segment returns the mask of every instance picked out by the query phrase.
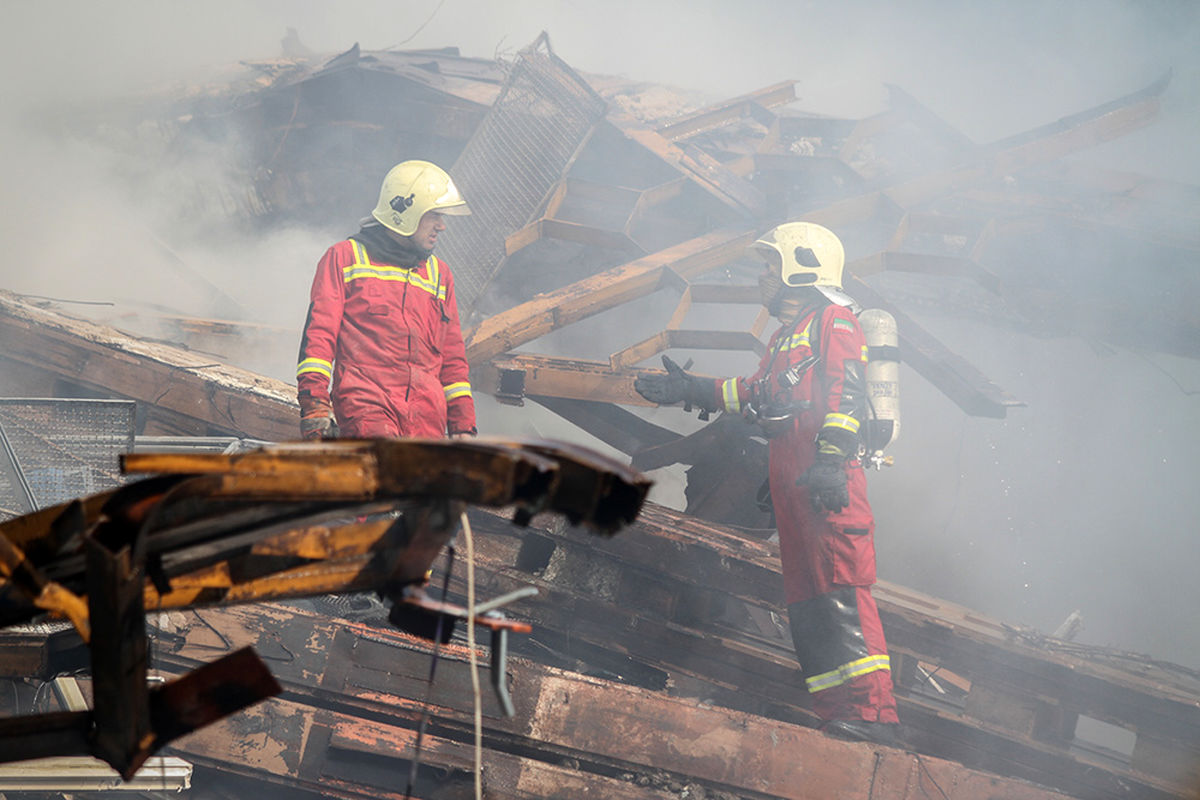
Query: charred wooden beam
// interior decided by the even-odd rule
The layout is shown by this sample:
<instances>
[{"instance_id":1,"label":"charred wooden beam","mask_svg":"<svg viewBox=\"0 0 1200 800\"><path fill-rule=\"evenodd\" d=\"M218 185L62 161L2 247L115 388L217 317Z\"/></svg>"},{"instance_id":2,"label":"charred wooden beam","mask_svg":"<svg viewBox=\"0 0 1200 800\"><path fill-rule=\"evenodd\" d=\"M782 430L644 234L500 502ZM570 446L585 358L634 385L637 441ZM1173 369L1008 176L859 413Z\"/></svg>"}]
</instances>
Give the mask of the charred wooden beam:
<instances>
[{"instance_id":1,"label":"charred wooden beam","mask_svg":"<svg viewBox=\"0 0 1200 800\"><path fill-rule=\"evenodd\" d=\"M85 541L89 619L92 635L89 641L94 682L93 730L90 734L93 754L110 764L128 780L153 752L155 739L150 717L150 697L147 682L147 652L143 600L143 570L144 544L139 537L130 537L118 519L97 527L97 536L89 536Z\"/></svg>"},{"instance_id":2,"label":"charred wooden beam","mask_svg":"<svg viewBox=\"0 0 1200 800\"><path fill-rule=\"evenodd\" d=\"M125 455L126 471L158 474L84 502L59 506L0 525L0 542L9 553L0 586L8 596L0 617L7 625L31 617L40 608L67 615L85 632L88 618L72 600L98 568L86 573L75 538L62 539L61 520L72 520L69 530L100 531L115 554L145 524L148 532L139 544L154 559L150 574L154 605L231 602L373 587L395 590L420 580L456 526L457 514L447 503L514 506L521 516L551 510L599 534L610 536L636 518L651 484L639 472L586 449L566 443L493 440L460 441L407 439L296 444L234 455L181 453ZM380 515L358 532L352 526L370 514ZM40 570L49 570L60 584L42 580ZM386 514L404 509L402 521ZM35 554L27 558L14 541ZM63 590L46 594L48 584ZM24 594L8 591L11 583Z\"/></svg>"},{"instance_id":3,"label":"charred wooden beam","mask_svg":"<svg viewBox=\"0 0 1200 800\"><path fill-rule=\"evenodd\" d=\"M267 440L282 440L296 437L295 388L285 383L211 361L202 356L165 345L143 341L116 330L34 306L11 293L0 291L0 334L6 345L0 358L48 372L79 385L137 401L153 413L164 413L168 418L199 422L206 430Z\"/></svg>"},{"instance_id":4,"label":"charred wooden beam","mask_svg":"<svg viewBox=\"0 0 1200 800\"><path fill-rule=\"evenodd\" d=\"M51 732L19 747L0 748L0 760L78 752L80 732L87 732L87 749L129 778L163 744L278 692L278 685L252 651L239 651L150 693L146 680L145 596L151 596L158 611L180 604L229 602L357 588L371 588L394 597L393 622L404 608L418 608L435 616L460 613L446 603L404 593L405 588L428 580L430 565L453 532L463 501L515 507L519 517L551 509L600 533L611 534L635 518L650 484L633 470L580 447L564 443L451 442L442 440L384 440L273 447L237 456L206 454L127 454L126 470L159 473L86 503L69 504L36 516L41 535L25 520L11 527L46 559L46 566L68 583L87 586L88 614L74 622L91 647L94 710L41 720ZM5 535L8 526L1 525L6 622L23 615L9 584L21 576L26 616L47 605L46 580ZM341 537L363 511L396 510L382 501L417 496L424 499L386 525L367 525L367 535ZM62 516L76 518L72 525L82 530L83 560L48 545ZM482 607L474 623L500 631L528 631L527 625L486 616ZM333 511L351 518L323 529L311 523ZM0 726L0 738L27 732L25 721ZM69 613L78 609L65 604L54 611Z\"/></svg>"},{"instance_id":5,"label":"charred wooden beam","mask_svg":"<svg viewBox=\"0 0 1200 800\"><path fill-rule=\"evenodd\" d=\"M980 683L980 694L972 704L977 709L989 687L1003 686L1031 709L1028 716L989 717L989 725L979 726L962 710L955 712L926 700L910 686L899 686L902 716L912 728L915 744L990 770L1019 775L1083 796L1120 797L1124 786L1135 784L1149 797L1174 797L1187 783L1187 747L1177 747L1174 756L1158 755L1170 771L1145 771L1149 759L1125 769L1065 747L1051 728L1071 714L1082 714L1133 730L1150 742L1195 742L1200 724L1200 684L1186 672L1135 659L1123 670L1121 654L1104 655L1095 648L1078 648L1021 635L1020 631L971 611L884 582L876 592L894 654L910 653ZM517 557L517 563L540 570L543 577L521 576L543 588L533 613L539 631L568 630L572 649L583 661L619 671L616 661L597 656L614 649L647 666L658 665L677 683L683 675L702 682L705 695L744 709L761 688L771 695L760 698L754 712L779 714L805 703L803 689L785 678L789 658L786 624L771 638L750 632L750 619L723 618L727 611L742 605L760 608L783 620L784 612L772 597L783 597L773 545L652 506L617 549L599 541L577 552L562 533L544 528L539 559ZM501 549L487 568L497 570L497 591L506 585L512 553ZM572 589L572 582L586 573L595 584L583 590ZM486 521L479 521L476 530L489 530Z\"/></svg>"},{"instance_id":6,"label":"charred wooden beam","mask_svg":"<svg viewBox=\"0 0 1200 800\"><path fill-rule=\"evenodd\" d=\"M500 718L492 707L484 707L484 785L489 797L536 798L532 784L509 784L514 772L528 782L550 764L570 763L571 784L595 778L597 787L613 787L616 797L643 797L616 784L620 777L634 785L694 784L698 789L757 799L796 796L796 787L825 796L880 799L908 797L914 781L951 787L962 799L1002 789L1006 797L1040 800L1063 797L1053 791L989 775L931 757L838 741L803 726L747 714L689 698L680 698L522 661L513 666L512 680L518 714L511 719ZM255 771L275 782L324 786L358 795L376 791L395 796L394 778L412 759L419 706L413 700L426 680L424 646L409 637L352 623L332 623L290 609L250 608L208 615L235 642L276 640L297 654L278 666L288 697L254 711L253 737L239 736L239 722L228 722L229 734L215 727L180 743L179 752L197 763L234 761L233 769ZM466 652L451 644L443 650L443 668L432 694L431 742L422 762L443 773L440 784L429 772L417 786L419 797L447 797L466 779L471 703ZM185 668L204 648L205 627L192 626L163 654L164 661ZM353 660L344 662L340 654L352 652Z\"/></svg>"}]
</instances>

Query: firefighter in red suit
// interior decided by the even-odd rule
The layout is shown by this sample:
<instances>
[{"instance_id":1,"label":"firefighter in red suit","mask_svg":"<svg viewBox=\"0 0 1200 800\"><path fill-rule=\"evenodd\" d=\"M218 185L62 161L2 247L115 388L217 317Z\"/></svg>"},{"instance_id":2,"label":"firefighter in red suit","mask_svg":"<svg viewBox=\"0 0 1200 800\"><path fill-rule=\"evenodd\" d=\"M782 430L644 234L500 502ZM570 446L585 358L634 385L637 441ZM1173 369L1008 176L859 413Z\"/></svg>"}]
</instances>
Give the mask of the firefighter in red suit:
<instances>
[{"instance_id":1,"label":"firefighter in red suit","mask_svg":"<svg viewBox=\"0 0 1200 800\"><path fill-rule=\"evenodd\" d=\"M447 172L429 162L408 160L392 168L383 179L378 205L356 234L330 247L318 264L300 350L297 372L302 437L309 440L338 435L357 438L473 436L476 432L475 413L457 307L452 272L432 251L446 225L443 216L471 213Z\"/></svg>"},{"instance_id":2,"label":"firefighter in red suit","mask_svg":"<svg viewBox=\"0 0 1200 800\"><path fill-rule=\"evenodd\" d=\"M873 520L860 458L860 432L868 417L865 377L867 346L851 299L840 290L845 251L835 234L821 226L801 221L777 226L751 247L768 265L760 281L764 304L783 324L773 337L755 375L719 381L690 375L664 355L665 374L643 373L634 384L641 395L656 403L684 402L705 409L747 414L758 421L769 440L769 485L777 522L785 593L794 645L815 711L826 722L823 728L833 735L898 745L900 738L887 649L879 616L870 588L876 579Z\"/></svg>"}]
</instances>

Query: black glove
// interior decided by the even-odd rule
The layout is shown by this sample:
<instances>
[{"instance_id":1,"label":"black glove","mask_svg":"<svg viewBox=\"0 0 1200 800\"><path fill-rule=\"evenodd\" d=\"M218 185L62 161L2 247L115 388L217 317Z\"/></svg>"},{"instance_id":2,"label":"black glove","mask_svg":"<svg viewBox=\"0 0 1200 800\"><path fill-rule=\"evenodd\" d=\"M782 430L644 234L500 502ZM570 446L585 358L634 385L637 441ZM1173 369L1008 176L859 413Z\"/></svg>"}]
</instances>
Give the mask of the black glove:
<instances>
[{"instance_id":1,"label":"black glove","mask_svg":"<svg viewBox=\"0 0 1200 800\"><path fill-rule=\"evenodd\" d=\"M797 481L797 485L807 485L813 509L819 511L839 512L849 504L845 456L834 448L819 449L812 465Z\"/></svg>"},{"instance_id":2,"label":"black glove","mask_svg":"<svg viewBox=\"0 0 1200 800\"><path fill-rule=\"evenodd\" d=\"M648 373L639 374L635 379L634 388L641 396L650 401L662 405L683 401L687 411L694 405L705 411L717 410L715 404L715 392L712 380L691 375L666 355L662 355L662 361L667 374L663 375Z\"/></svg>"}]
</instances>

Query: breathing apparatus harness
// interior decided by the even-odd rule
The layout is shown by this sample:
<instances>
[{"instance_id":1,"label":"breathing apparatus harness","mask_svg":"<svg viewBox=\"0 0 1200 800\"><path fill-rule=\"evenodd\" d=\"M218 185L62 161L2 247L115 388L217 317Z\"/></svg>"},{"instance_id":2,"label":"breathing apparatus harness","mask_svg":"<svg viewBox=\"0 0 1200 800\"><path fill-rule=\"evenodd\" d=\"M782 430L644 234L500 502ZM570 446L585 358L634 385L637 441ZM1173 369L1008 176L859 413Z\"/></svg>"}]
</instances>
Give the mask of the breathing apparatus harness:
<instances>
[{"instance_id":1,"label":"breathing apparatus harness","mask_svg":"<svg viewBox=\"0 0 1200 800\"><path fill-rule=\"evenodd\" d=\"M746 420L757 423L767 439L774 438L790 430L796 415L812 407L811 401L795 401L790 398L789 393L821 359L820 337L825 313L832 303L820 304L810 315L799 314L786 333L777 339L763 376L751 386L751 400L747 407ZM872 381L866 376L864 394L869 415L868 423L863 426L863 433L856 456L861 463L878 469L892 464L891 456L883 456L883 448L893 439L896 425L894 414L880 414L872 398ZM786 344L791 341L800 323L807 315L809 319L807 327L810 355L771 379L773 365ZM874 359L880 355L885 360L899 362L896 346L868 348Z\"/></svg>"},{"instance_id":2,"label":"breathing apparatus harness","mask_svg":"<svg viewBox=\"0 0 1200 800\"><path fill-rule=\"evenodd\" d=\"M768 440L789 430L796 414L811 407L811 402L790 400L790 390L800 383L806 373L820 361L819 332L825 309L831 304L822 304L815 309L809 318L808 330L811 354L803 360L776 376L777 387L772 385L771 375L774 364L785 344L792 340L799 325L806 315L801 312L787 331L776 340L770 359L761 378L751 386L751 399L746 416L748 421L757 422Z\"/></svg>"}]
</instances>

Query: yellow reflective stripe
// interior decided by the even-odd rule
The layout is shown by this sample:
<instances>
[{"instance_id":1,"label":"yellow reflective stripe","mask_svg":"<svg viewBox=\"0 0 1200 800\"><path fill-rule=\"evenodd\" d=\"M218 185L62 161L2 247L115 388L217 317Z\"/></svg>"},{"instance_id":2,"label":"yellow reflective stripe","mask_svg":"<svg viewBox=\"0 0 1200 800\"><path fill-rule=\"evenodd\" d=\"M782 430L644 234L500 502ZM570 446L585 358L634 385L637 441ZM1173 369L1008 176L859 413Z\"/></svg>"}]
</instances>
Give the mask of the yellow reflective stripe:
<instances>
[{"instance_id":1,"label":"yellow reflective stripe","mask_svg":"<svg viewBox=\"0 0 1200 800\"><path fill-rule=\"evenodd\" d=\"M357 264L343 267L344 280L348 282L363 277L375 277L386 280L396 280L410 282L435 295L439 287L419 275L416 269L406 269L390 266L371 264L361 265ZM444 295L444 290L440 293Z\"/></svg>"},{"instance_id":2,"label":"yellow reflective stripe","mask_svg":"<svg viewBox=\"0 0 1200 800\"><path fill-rule=\"evenodd\" d=\"M297 376L307 373L317 373L325 375L327 377L332 377L332 363L323 359L315 358L306 358L299 363L297 369Z\"/></svg>"},{"instance_id":3,"label":"yellow reflective stripe","mask_svg":"<svg viewBox=\"0 0 1200 800\"><path fill-rule=\"evenodd\" d=\"M829 689L840 685L856 677L876 671L885 670L890 671L890 664L889 655L881 654L867 657L850 662L841 666L834 670L806 679L807 690L811 693Z\"/></svg>"},{"instance_id":4,"label":"yellow reflective stripe","mask_svg":"<svg viewBox=\"0 0 1200 800\"><path fill-rule=\"evenodd\" d=\"M725 410L731 412L740 412L741 408L739 399L737 378L725 380L722 384L722 393Z\"/></svg>"},{"instance_id":5,"label":"yellow reflective stripe","mask_svg":"<svg viewBox=\"0 0 1200 800\"><path fill-rule=\"evenodd\" d=\"M810 338L810 331L815 320L815 318L806 325L803 331L793 334L789 339L782 342L779 348L780 352L787 350L795 349L802 346L811 347Z\"/></svg>"},{"instance_id":6,"label":"yellow reflective stripe","mask_svg":"<svg viewBox=\"0 0 1200 800\"><path fill-rule=\"evenodd\" d=\"M381 280L405 282L431 294L440 300L446 300L446 287L440 283L440 272L439 263L435 257L430 255L426 263L427 279L420 276L418 269L405 269L391 266L374 264L369 260L365 247L354 239L350 239L355 263L343 268L343 277L345 283L364 278L375 278Z\"/></svg>"},{"instance_id":7,"label":"yellow reflective stripe","mask_svg":"<svg viewBox=\"0 0 1200 800\"><path fill-rule=\"evenodd\" d=\"M436 297L440 300L445 300L446 296L446 286L440 282L440 263L436 257L431 254L427 260L427 270L429 285L436 287Z\"/></svg>"},{"instance_id":8,"label":"yellow reflective stripe","mask_svg":"<svg viewBox=\"0 0 1200 800\"><path fill-rule=\"evenodd\" d=\"M822 427L832 427L846 430L852 433L858 433L860 428L860 424L858 420L852 416L835 412L829 412L825 418Z\"/></svg>"},{"instance_id":9,"label":"yellow reflective stripe","mask_svg":"<svg viewBox=\"0 0 1200 800\"><path fill-rule=\"evenodd\" d=\"M868 348L865 344L861 346L861 351L860 358L864 363L868 361Z\"/></svg>"},{"instance_id":10,"label":"yellow reflective stripe","mask_svg":"<svg viewBox=\"0 0 1200 800\"><path fill-rule=\"evenodd\" d=\"M469 382L457 382L443 386L446 401L448 401L463 397L472 397L471 388Z\"/></svg>"}]
</instances>

